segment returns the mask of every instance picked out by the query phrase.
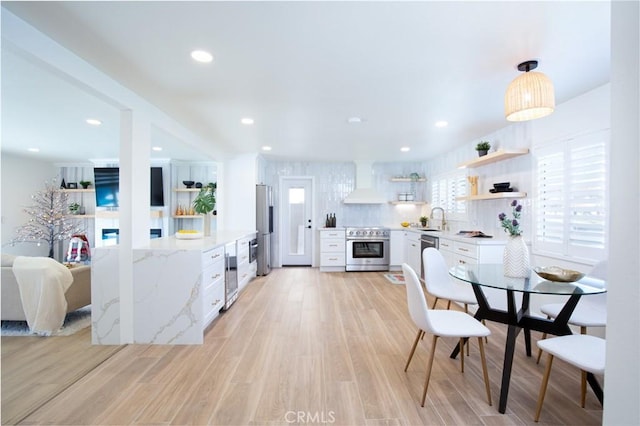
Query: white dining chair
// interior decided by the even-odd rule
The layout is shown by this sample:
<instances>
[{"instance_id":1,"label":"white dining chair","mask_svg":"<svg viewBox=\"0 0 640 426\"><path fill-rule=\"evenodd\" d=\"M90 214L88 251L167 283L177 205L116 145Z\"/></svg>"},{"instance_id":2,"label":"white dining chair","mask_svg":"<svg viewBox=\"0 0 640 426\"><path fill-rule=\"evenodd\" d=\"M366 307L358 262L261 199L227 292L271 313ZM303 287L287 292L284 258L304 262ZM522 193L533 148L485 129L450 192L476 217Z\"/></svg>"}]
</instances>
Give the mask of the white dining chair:
<instances>
[{"instance_id":1,"label":"white dining chair","mask_svg":"<svg viewBox=\"0 0 640 426\"><path fill-rule=\"evenodd\" d=\"M587 335L565 335L567 336L554 337L536 342L539 348L543 351L549 354L544 375L542 381L537 404L534 421L538 422L545 396L554 357L558 358L580 369L585 377L587 372L595 374L604 374L605 366L605 361L606 343L604 339L598 337ZM584 403L586 396L586 380L581 385L581 405L584 409Z\"/></svg>"},{"instance_id":2,"label":"white dining chair","mask_svg":"<svg viewBox=\"0 0 640 426\"><path fill-rule=\"evenodd\" d=\"M473 305L477 304L476 298L471 286L468 284L464 284L452 279L449 274L446 262L441 252L435 248L429 247L424 250L422 254L423 259L425 286L428 293L436 298L432 307L434 310L439 299L448 300L447 309L450 309L451 302L463 303L465 312L468 312L468 305Z\"/></svg>"},{"instance_id":3,"label":"white dining chair","mask_svg":"<svg viewBox=\"0 0 640 426\"><path fill-rule=\"evenodd\" d=\"M460 348L461 371L464 372L464 356L463 352L464 338L478 337L479 346L488 404L492 406L490 388L483 342L482 338L490 335L490 330L481 323L471 316L459 311L429 309L420 281L416 273L408 264L404 263L402 266L405 282L409 315L418 328L418 332L409 355L404 371L407 371L417 346L422 336L426 333L432 334L433 338L427 366L426 378L421 403L424 408L427 391L434 359L437 341L438 337L458 337Z\"/></svg>"},{"instance_id":4,"label":"white dining chair","mask_svg":"<svg viewBox=\"0 0 640 426\"><path fill-rule=\"evenodd\" d=\"M581 297L569 320L568 324L580 327L580 334L587 334L587 327L605 327L607 320L607 311L606 307L607 301L606 293ZM607 261L601 261L595 265L587 276L601 280L606 280L607 276ZM564 306L562 302L542 305L539 310L549 318L556 318ZM539 349L536 362L539 363L543 351ZM583 383L586 383L586 374L583 374ZM546 339L547 335L545 332L541 339Z\"/></svg>"}]
</instances>

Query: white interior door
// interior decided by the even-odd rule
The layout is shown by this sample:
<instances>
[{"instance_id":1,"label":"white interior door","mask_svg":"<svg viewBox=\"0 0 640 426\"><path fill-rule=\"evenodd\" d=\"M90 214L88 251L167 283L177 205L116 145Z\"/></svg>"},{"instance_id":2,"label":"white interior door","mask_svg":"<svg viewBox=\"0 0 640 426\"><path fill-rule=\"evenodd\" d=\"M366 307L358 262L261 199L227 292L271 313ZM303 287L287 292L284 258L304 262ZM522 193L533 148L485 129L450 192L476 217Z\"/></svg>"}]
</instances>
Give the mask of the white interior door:
<instances>
[{"instance_id":1,"label":"white interior door","mask_svg":"<svg viewBox=\"0 0 640 426\"><path fill-rule=\"evenodd\" d=\"M312 213L313 209L312 192L312 177L301 177L291 178L283 177L281 189L281 217L282 265L287 267L292 265L299 266L312 265Z\"/></svg>"}]
</instances>

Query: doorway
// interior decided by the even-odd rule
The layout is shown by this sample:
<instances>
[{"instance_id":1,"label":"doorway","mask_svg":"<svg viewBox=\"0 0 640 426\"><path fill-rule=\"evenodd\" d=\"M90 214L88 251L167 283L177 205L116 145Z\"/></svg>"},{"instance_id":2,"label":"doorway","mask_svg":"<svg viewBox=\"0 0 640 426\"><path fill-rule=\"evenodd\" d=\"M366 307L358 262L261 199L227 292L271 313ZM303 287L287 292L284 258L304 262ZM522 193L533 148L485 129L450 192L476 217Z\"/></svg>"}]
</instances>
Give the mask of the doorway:
<instances>
[{"instance_id":1,"label":"doorway","mask_svg":"<svg viewBox=\"0 0 640 426\"><path fill-rule=\"evenodd\" d=\"M281 220L280 233L282 266L312 266L312 242L313 238L312 227L313 197L313 177L282 177L280 183L281 192L280 203Z\"/></svg>"}]
</instances>

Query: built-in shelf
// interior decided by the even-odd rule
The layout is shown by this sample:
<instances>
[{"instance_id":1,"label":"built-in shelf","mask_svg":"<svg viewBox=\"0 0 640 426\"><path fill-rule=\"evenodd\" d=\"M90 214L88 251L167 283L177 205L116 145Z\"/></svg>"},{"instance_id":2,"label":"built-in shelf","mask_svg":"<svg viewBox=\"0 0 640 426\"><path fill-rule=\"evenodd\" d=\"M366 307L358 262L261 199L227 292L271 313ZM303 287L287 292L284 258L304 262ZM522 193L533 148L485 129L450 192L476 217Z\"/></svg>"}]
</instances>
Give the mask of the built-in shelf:
<instances>
[{"instance_id":1,"label":"built-in shelf","mask_svg":"<svg viewBox=\"0 0 640 426\"><path fill-rule=\"evenodd\" d=\"M104 218L118 218L119 216L119 212L117 211L100 211L96 212L95 217ZM154 210L150 211L150 217L153 218L162 218L163 216L163 211L161 210Z\"/></svg>"},{"instance_id":2,"label":"built-in shelf","mask_svg":"<svg viewBox=\"0 0 640 426\"><path fill-rule=\"evenodd\" d=\"M426 204L426 202L420 201L391 201L390 204L397 205L422 205Z\"/></svg>"},{"instance_id":3,"label":"built-in shelf","mask_svg":"<svg viewBox=\"0 0 640 426\"><path fill-rule=\"evenodd\" d=\"M205 216L201 215L173 215L172 218L177 219L201 219Z\"/></svg>"},{"instance_id":4,"label":"built-in shelf","mask_svg":"<svg viewBox=\"0 0 640 426\"><path fill-rule=\"evenodd\" d=\"M524 148L525 149L502 150L502 149L477 158L458 165L458 168L474 168L500 161L528 154L530 149Z\"/></svg>"},{"instance_id":5,"label":"built-in shelf","mask_svg":"<svg viewBox=\"0 0 640 426\"><path fill-rule=\"evenodd\" d=\"M173 191L176 192L199 192L202 190L199 188L174 188Z\"/></svg>"},{"instance_id":6,"label":"built-in shelf","mask_svg":"<svg viewBox=\"0 0 640 426\"><path fill-rule=\"evenodd\" d=\"M68 189L63 189L64 192L75 193L94 193L95 191L95 189L89 189L91 188L83 189L70 189L66 188Z\"/></svg>"},{"instance_id":7,"label":"built-in shelf","mask_svg":"<svg viewBox=\"0 0 640 426\"><path fill-rule=\"evenodd\" d=\"M416 179L408 178L391 178L391 182L426 182L426 178L420 178Z\"/></svg>"},{"instance_id":8,"label":"built-in shelf","mask_svg":"<svg viewBox=\"0 0 640 426\"><path fill-rule=\"evenodd\" d=\"M455 199L459 201L466 200L487 200L494 199L517 198L525 198L528 194L525 192L502 192L500 193L493 193L470 196L458 197Z\"/></svg>"},{"instance_id":9,"label":"built-in shelf","mask_svg":"<svg viewBox=\"0 0 640 426\"><path fill-rule=\"evenodd\" d=\"M90 219L95 218L95 215L89 214L79 214L75 215L67 215L64 217L71 219Z\"/></svg>"}]
</instances>

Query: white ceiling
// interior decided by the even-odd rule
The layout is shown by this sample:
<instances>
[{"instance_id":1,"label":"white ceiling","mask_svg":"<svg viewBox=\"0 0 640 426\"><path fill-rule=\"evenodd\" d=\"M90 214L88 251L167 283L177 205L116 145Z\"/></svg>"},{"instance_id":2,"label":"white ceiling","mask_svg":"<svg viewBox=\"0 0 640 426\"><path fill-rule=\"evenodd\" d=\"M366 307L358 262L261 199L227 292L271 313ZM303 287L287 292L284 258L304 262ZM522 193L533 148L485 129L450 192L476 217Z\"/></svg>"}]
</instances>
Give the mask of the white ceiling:
<instances>
[{"instance_id":1,"label":"white ceiling","mask_svg":"<svg viewBox=\"0 0 640 426\"><path fill-rule=\"evenodd\" d=\"M503 98L508 83L518 75L516 64L529 59L539 59L539 70L553 79L557 104L610 81L610 2L202 2L5 2L1 5L160 108L185 126L229 154L258 152L263 145L273 146L270 156L289 159L394 161L428 159L510 124L504 119ZM3 151L23 150L26 146L53 144L46 149L78 159L117 157L118 111L48 69L13 50L2 48ZM153 139L168 149L159 156L194 156L183 144L155 130ZM195 64L188 55L193 48L209 49L216 59L211 65ZM104 126L92 129L81 121L91 115L103 119ZM253 127L240 124L241 117L255 118ZM443 129L434 127L436 120L446 120L451 124ZM348 117L362 117L362 124L348 124ZM410 153L400 153L401 146L410 146Z\"/></svg>"}]
</instances>

